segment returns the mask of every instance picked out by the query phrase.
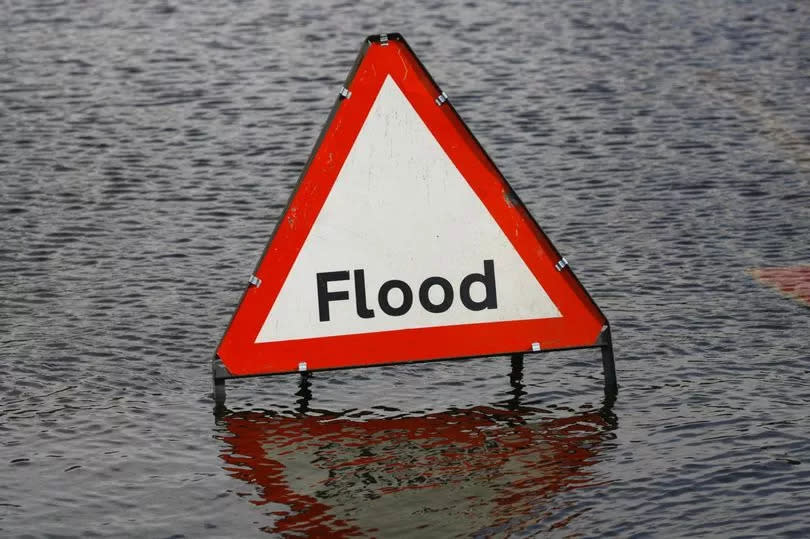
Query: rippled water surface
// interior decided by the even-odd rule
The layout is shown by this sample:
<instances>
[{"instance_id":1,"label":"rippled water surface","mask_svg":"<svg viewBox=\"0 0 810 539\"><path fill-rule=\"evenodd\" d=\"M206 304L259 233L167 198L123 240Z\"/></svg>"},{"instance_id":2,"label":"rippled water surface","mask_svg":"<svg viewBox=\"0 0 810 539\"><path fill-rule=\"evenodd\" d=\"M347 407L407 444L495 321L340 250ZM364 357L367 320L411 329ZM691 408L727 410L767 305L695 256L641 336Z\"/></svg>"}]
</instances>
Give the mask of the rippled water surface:
<instances>
[{"instance_id":1,"label":"rippled water surface","mask_svg":"<svg viewBox=\"0 0 810 539\"><path fill-rule=\"evenodd\" d=\"M0 239L0 536L193 537L308 536L810 536L810 310L755 280L756 268L810 263L810 10L808 2L448 2L406 6L400 3L168 2L7 2L0 7ZM612 322L620 387L617 402L604 402L598 351L528 356L522 370L501 358L247 380L229 384L229 411L215 416L210 395L210 357L365 37L380 31L401 31Z\"/></svg>"}]
</instances>

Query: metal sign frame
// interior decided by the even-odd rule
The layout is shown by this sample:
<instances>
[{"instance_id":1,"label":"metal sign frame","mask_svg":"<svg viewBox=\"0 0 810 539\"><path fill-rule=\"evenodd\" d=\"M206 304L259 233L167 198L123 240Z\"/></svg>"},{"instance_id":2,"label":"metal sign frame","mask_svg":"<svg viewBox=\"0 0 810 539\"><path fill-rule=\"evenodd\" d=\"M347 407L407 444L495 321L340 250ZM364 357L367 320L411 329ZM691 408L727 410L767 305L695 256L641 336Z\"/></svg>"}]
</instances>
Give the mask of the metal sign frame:
<instances>
[{"instance_id":1,"label":"metal sign frame","mask_svg":"<svg viewBox=\"0 0 810 539\"><path fill-rule=\"evenodd\" d=\"M540 343L532 342L530 348L498 350L494 353L472 354L455 354L448 356L412 359L400 358L390 361L373 360L363 364L318 366L311 368L305 362L300 363L298 371L333 370L443 360L458 360L497 355L511 356L555 350L601 348L606 394L615 395L618 389L617 385L610 327L607 319L577 278L564 258L559 253L473 134L455 110L445 94L432 78L427 70L402 36L396 33L370 36L366 38L355 62L336 100L283 212L278 220L226 330L218 345L212 361L212 371L215 401L220 404L225 401L225 381L229 379L278 374L288 374L296 371L288 368L282 372L260 372L244 374L231 372L218 356L250 291L261 286L261 279L257 276L260 268L267 258L274 241L310 170L341 106L351 95L352 82L372 46L387 46L393 42L407 50L419 71L418 75L430 84L435 91L435 106L447 107L456 128L461 130L475 147L476 155L484 165L501 183L508 206L518 212L521 223L525 223L538 245L557 261L554 268L570 288L570 292L601 325L598 336L591 344L566 345L541 348Z\"/></svg>"}]
</instances>

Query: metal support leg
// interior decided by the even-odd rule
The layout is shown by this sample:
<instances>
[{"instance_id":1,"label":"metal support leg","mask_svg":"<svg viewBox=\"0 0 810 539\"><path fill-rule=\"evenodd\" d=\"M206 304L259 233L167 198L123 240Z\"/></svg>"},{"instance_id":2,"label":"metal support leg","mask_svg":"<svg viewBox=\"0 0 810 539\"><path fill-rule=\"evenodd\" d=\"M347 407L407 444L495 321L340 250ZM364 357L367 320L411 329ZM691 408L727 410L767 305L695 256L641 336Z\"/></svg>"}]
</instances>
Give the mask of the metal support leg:
<instances>
[{"instance_id":1,"label":"metal support leg","mask_svg":"<svg viewBox=\"0 0 810 539\"><path fill-rule=\"evenodd\" d=\"M213 377L213 395L216 406L224 405L226 398L225 379Z\"/></svg>"},{"instance_id":2,"label":"metal support leg","mask_svg":"<svg viewBox=\"0 0 810 539\"><path fill-rule=\"evenodd\" d=\"M520 409L522 396L526 394L523 382L524 354L514 354L510 356L511 362L510 380L511 392L511 397L507 402L507 407L511 410L516 410Z\"/></svg>"},{"instance_id":3,"label":"metal support leg","mask_svg":"<svg viewBox=\"0 0 810 539\"><path fill-rule=\"evenodd\" d=\"M513 388L519 385L522 389L522 383L524 363L524 354L514 354L510 356L511 361L510 384Z\"/></svg>"},{"instance_id":4,"label":"metal support leg","mask_svg":"<svg viewBox=\"0 0 810 539\"><path fill-rule=\"evenodd\" d=\"M618 388L614 357L612 345L612 340L609 328L605 333L603 343L601 347L604 377L605 383L605 391L606 395L615 397L618 392Z\"/></svg>"},{"instance_id":5,"label":"metal support leg","mask_svg":"<svg viewBox=\"0 0 810 539\"><path fill-rule=\"evenodd\" d=\"M226 398L226 390L225 385L226 379L230 377L229 372L224 367L219 359L215 355L212 359L213 396L216 408L224 405Z\"/></svg>"},{"instance_id":6,"label":"metal support leg","mask_svg":"<svg viewBox=\"0 0 810 539\"><path fill-rule=\"evenodd\" d=\"M311 386L312 386L311 377L312 379L312 373L308 371L300 373L299 390L295 393L299 398L296 402L298 406L297 407L299 414L306 415L309 411L309 406L312 396Z\"/></svg>"}]
</instances>

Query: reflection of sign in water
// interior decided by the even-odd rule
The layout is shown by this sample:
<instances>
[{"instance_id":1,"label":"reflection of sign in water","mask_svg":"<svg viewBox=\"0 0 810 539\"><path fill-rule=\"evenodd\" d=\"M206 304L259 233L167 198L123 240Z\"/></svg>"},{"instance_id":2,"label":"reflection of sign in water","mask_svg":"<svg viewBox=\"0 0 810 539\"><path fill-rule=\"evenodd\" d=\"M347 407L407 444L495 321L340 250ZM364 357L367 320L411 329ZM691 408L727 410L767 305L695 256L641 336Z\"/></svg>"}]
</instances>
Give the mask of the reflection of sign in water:
<instances>
[{"instance_id":1,"label":"reflection of sign in water","mask_svg":"<svg viewBox=\"0 0 810 539\"><path fill-rule=\"evenodd\" d=\"M592 484L588 467L598 460L599 443L612 427L608 414L595 411L543 422L528 410L510 411L486 406L423 416L359 421L337 415L281 417L252 412L227 415L223 420L229 434L223 439L230 445L222 457L230 474L259 488L258 504L277 503L289 507L289 513L273 513L279 518L271 531L292 535L317 536L395 535L407 532L437 536L468 535L476 532L518 530L547 518L554 492Z\"/></svg>"}]
</instances>

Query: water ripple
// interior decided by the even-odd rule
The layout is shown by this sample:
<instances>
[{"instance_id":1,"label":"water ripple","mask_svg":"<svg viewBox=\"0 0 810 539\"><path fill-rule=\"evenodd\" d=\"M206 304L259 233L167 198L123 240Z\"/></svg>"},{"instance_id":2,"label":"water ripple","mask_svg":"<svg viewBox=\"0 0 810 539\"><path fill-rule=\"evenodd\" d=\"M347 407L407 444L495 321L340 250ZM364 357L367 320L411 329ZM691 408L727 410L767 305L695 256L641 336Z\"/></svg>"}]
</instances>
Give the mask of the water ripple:
<instances>
[{"instance_id":1,"label":"water ripple","mask_svg":"<svg viewBox=\"0 0 810 539\"><path fill-rule=\"evenodd\" d=\"M0 20L0 358L1 367L0 536L249 536L333 533L391 536L807 536L810 483L808 310L804 304L782 296L753 277L763 268L797 268L810 261L809 7L806 3L648 2L435 2L416 8L399 3L179 2L156 0L145 3L38 1L7 5ZM622 388L613 407L601 402L599 358L591 351L530 356L519 374L506 358L316 374L305 385L295 376L233 382L225 415L211 416L209 360L250 273L284 205L366 33L401 31L611 320Z\"/></svg>"}]
</instances>

